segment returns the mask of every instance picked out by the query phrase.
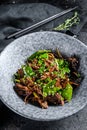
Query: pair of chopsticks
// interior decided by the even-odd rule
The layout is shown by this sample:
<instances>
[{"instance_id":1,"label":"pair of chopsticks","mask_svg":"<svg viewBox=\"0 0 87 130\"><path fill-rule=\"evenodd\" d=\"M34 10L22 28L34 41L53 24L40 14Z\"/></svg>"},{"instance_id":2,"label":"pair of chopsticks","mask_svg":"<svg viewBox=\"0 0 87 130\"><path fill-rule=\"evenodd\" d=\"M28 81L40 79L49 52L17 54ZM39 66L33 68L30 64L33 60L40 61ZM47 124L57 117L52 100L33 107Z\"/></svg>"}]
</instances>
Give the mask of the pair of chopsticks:
<instances>
[{"instance_id":1,"label":"pair of chopsticks","mask_svg":"<svg viewBox=\"0 0 87 130\"><path fill-rule=\"evenodd\" d=\"M78 6L68 9L65 10L59 13L52 16L37 23L33 25L21 30L6 37L6 39L15 38L19 37L37 28L45 24L58 18L74 10L78 8Z\"/></svg>"}]
</instances>

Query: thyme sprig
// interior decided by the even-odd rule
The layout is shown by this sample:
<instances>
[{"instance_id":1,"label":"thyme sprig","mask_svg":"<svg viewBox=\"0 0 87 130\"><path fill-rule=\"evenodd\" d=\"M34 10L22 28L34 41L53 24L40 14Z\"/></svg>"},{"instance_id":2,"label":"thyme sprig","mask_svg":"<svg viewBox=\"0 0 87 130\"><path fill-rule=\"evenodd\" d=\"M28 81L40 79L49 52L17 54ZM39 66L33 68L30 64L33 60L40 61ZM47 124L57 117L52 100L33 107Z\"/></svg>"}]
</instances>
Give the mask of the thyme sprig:
<instances>
[{"instance_id":1,"label":"thyme sprig","mask_svg":"<svg viewBox=\"0 0 87 130\"><path fill-rule=\"evenodd\" d=\"M75 12L73 17L69 18L70 19L65 20L65 22L59 25L52 30L58 31L57 30L59 31L64 30L70 30L70 28L74 25L75 25L79 24L80 20L79 15L78 17L78 12Z\"/></svg>"}]
</instances>

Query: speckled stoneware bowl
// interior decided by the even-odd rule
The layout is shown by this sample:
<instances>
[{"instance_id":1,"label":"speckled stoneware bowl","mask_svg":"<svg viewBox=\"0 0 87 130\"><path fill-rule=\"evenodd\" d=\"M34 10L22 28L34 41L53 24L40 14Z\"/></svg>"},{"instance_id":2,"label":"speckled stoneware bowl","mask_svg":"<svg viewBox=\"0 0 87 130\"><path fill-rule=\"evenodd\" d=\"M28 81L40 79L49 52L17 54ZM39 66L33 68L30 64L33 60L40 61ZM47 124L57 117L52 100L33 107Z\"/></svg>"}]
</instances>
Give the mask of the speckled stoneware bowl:
<instances>
[{"instance_id":1,"label":"speckled stoneware bowl","mask_svg":"<svg viewBox=\"0 0 87 130\"><path fill-rule=\"evenodd\" d=\"M14 41L4 49L0 56L0 97L3 102L12 110L19 114L20 115L30 119L42 121L45 121L58 120L62 118L67 117L77 112L83 108L87 103L87 48L83 43L76 39L64 34L55 32L36 32L38 33L34 33L21 37ZM12 78L13 74L17 71L17 69L21 67L22 63L23 65L24 63L28 56L29 56L40 49L50 49L55 50L57 46L57 49L58 47L60 51L68 56L70 56L74 54L78 55L80 58L80 67L79 69L84 76L84 78L80 85L80 86L74 93L72 100L68 103L67 103L63 106L49 106L48 109L42 109L39 107L29 104L26 105L22 100L22 99L18 97L18 96L13 89L14 84Z\"/></svg>"}]
</instances>

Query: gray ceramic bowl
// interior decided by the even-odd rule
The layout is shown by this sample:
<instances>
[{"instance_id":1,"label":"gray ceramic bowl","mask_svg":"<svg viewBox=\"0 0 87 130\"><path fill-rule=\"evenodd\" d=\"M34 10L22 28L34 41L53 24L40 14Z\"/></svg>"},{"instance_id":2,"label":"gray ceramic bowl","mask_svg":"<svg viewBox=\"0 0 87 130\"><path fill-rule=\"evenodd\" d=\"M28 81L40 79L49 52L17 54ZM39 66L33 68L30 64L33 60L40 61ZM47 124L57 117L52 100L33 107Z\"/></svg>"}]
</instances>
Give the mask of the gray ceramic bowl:
<instances>
[{"instance_id":1,"label":"gray ceramic bowl","mask_svg":"<svg viewBox=\"0 0 87 130\"><path fill-rule=\"evenodd\" d=\"M51 32L36 32L38 33L33 33L22 37L16 40L6 47L0 56L0 97L3 102L12 110L19 114L20 115L30 119L43 121L56 120L66 117L67 117L77 112L83 108L87 103L87 48L83 43L78 40L67 35L61 33ZM80 58L80 66L79 70L83 73L84 77L83 81L81 82L80 86L74 93L73 98L71 102L67 103L63 106L49 106L49 108L47 109L42 109L36 106L29 104L25 105L25 104L17 95L13 89L14 84L12 78L13 74L17 71L17 69L21 67L22 64L24 64L24 62L28 56L29 56L36 51L40 49L50 49L55 50L57 46L58 49L59 48L60 51L68 56L70 56L74 54L78 55Z\"/></svg>"}]
</instances>

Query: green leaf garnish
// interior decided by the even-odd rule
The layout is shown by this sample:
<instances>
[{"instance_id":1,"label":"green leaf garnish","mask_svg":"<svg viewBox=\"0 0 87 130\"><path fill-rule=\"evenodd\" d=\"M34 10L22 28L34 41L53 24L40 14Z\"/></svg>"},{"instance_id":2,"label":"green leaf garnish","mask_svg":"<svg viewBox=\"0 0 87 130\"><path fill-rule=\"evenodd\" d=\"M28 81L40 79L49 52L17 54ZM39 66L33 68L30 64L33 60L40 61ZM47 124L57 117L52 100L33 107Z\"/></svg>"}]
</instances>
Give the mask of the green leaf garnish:
<instances>
[{"instance_id":1,"label":"green leaf garnish","mask_svg":"<svg viewBox=\"0 0 87 130\"><path fill-rule=\"evenodd\" d=\"M24 75L27 76L31 76L29 77L35 76L35 73L31 67L27 65L23 65L25 66L22 66L23 72L24 70Z\"/></svg>"},{"instance_id":2,"label":"green leaf garnish","mask_svg":"<svg viewBox=\"0 0 87 130\"><path fill-rule=\"evenodd\" d=\"M36 52L29 57L28 56L28 60L33 60L31 59L37 58L42 54L51 52L51 50L40 50Z\"/></svg>"},{"instance_id":3,"label":"green leaf garnish","mask_svg":"<svg viewBox=\"0 0 87 130\"><path fill-rule=\"evenodd\" d=\"M67 100L68 101L70 101L72 98L73 89L71 85L68 83L66 86L66 88L62 90L62 94L63 98Z\"/></svg>"}]
</instances>

